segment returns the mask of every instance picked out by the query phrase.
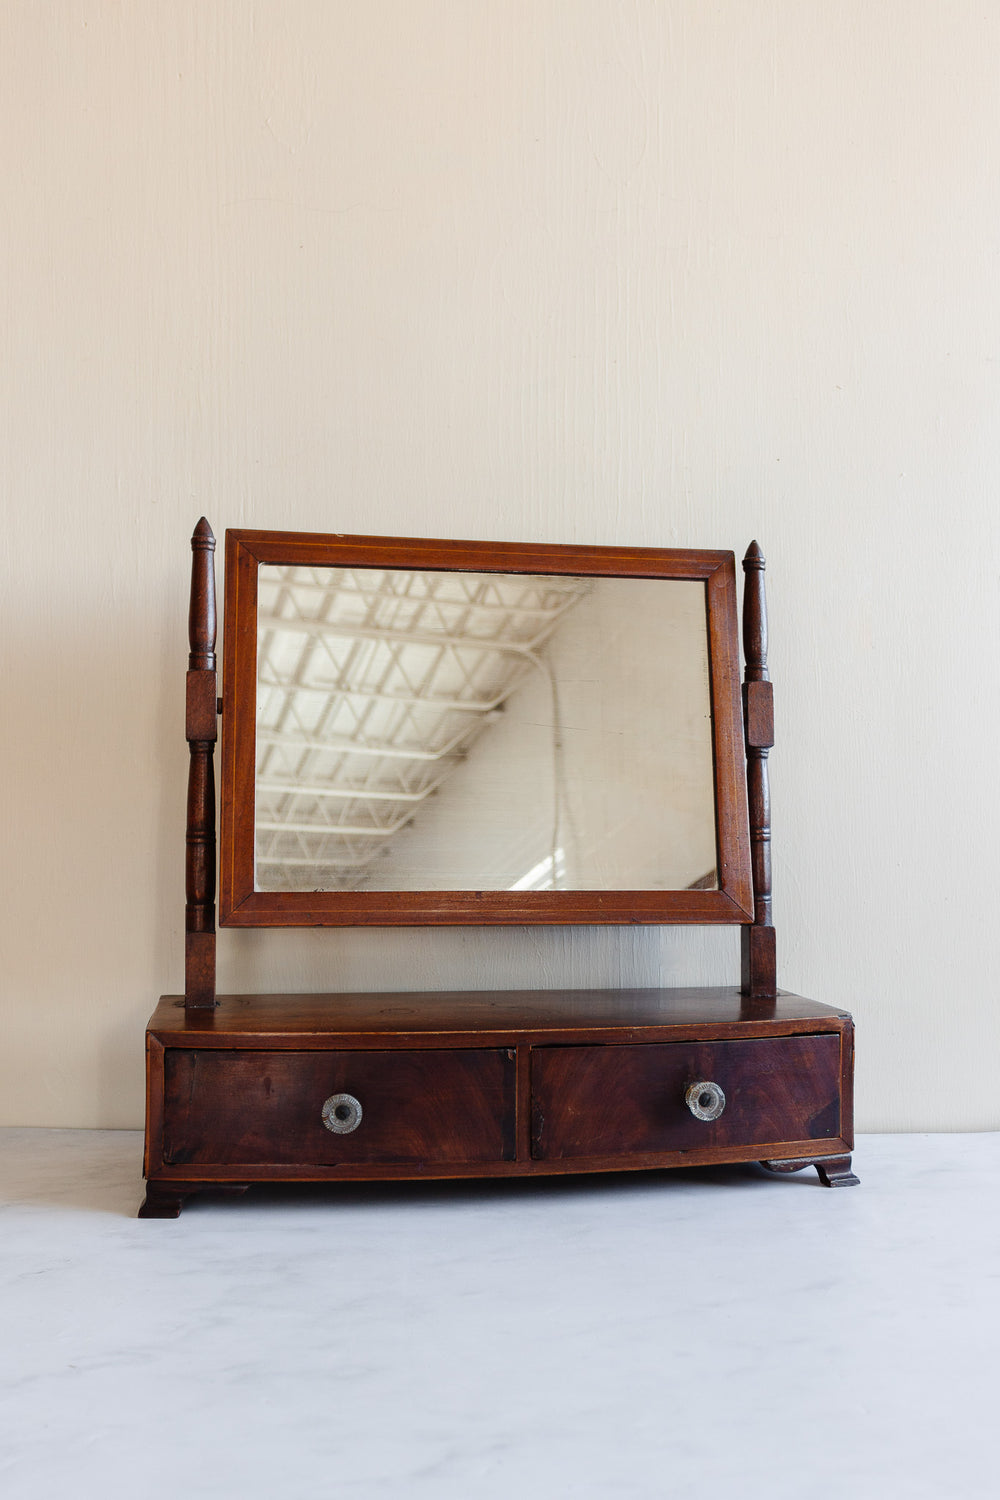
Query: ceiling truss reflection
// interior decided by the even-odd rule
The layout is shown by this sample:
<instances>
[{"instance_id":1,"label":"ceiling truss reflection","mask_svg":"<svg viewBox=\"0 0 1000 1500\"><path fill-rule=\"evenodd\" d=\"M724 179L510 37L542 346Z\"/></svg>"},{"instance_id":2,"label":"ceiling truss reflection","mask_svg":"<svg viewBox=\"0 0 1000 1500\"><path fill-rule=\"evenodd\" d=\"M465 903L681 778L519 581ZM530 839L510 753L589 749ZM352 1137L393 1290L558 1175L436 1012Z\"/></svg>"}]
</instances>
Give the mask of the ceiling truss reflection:
<instances>
[{"instance_id":1,"label":"ceiling truss reflection","mask_svg":"<svg viewBox=\"0 0 1000 1500\"><path fill-rule=\"evenodd\" d=\"M264 566L259 570L256 819L257 886L266 890L363 887L369 869L463 760L525 676L540 665L539 653L563 616L591 588L590 580L571 577Z\"/></svg>"}]
</instances>

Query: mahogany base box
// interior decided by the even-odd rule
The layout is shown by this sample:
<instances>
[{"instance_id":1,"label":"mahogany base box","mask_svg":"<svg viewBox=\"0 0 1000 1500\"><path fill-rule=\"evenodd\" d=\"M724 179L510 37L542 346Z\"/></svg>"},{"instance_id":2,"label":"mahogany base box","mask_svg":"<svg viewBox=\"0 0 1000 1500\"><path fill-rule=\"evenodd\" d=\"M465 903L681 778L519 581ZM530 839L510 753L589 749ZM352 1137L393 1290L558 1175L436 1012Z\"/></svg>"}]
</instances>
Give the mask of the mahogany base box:
<instances>
[{"instance_id":1,"label":"mahogany base box","mask_svg":"<svg viewBox=\"0 0 1000 1500\"><path fill-rule=\"evenodd\" d=\"M853 1026L848 1013L787 993L756 1000L729 988L631 990L220 996L213 1009L185 1009L183 997L163 996L147 1027L146 1197L140 1215L175 1218L187 1196L208 1189L240 1190L254 1184L536 1176L756 1162L783 1173L814 1165L825 1185L851 1185Z\"/></svg>"}]
</instances>

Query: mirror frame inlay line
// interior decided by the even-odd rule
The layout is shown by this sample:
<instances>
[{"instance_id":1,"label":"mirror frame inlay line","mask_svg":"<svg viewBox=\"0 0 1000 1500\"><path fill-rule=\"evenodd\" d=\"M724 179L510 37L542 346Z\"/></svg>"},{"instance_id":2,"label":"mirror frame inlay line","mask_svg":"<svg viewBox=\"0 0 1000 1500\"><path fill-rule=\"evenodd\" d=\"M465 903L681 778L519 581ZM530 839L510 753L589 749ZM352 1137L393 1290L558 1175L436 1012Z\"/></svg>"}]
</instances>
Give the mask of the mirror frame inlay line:
<instances>
[{"instance_id":1,"label":"mirror frame inlay line","mask_svg":"<svg viewBox=\"0 0 1000 1500\"><path fill-rule=\"evenodd\" d=\"M240 529L226 532L219 910L220 924L228 927L625 924L745 924L753 921L753 910L734 554L723 551L574 546L328 535ZM257 645L257 570L260 563L313 567L348 567L676 579L705 582L706 591L719 888L714 890L382 891L267 892L254 889Z\"/></svg>"}]
</instances>

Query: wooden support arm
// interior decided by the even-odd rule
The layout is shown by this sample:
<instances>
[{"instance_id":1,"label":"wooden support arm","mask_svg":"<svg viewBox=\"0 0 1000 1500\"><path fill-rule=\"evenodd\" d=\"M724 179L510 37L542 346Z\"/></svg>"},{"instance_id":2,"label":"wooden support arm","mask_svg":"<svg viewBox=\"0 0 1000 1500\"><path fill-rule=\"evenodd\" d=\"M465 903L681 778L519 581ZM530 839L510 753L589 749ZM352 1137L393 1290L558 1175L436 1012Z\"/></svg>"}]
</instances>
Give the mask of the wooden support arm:
<instances>
[{"instance_id":1,"label":"wooden support arm","mask_svg":"<svg viewBox=\"0 0 1000 1500\"><path fill-rule=\"evenodd\" d=\"M764 579L765 559L758 544L752 541L744 559L743 637L745 665L743 697L752 870L754 894L754 923L742 928L742 992L752 998L771 998L777 994L775 931L772 918L771 840L768 754L774 742L773 693L767 665L767 621Z\"/></svg>"},{"instance_id":2,"label":"wooden support arm","mask_svg":"<svg viewBox=\"0 0 1000 1500\"><path fill-rule=\"evenodd\" d=\"M214 766L214 751L217 738L216 607L214 556L216 540L204 516L199 522L191 539L192 563L186 708L186 733L190 754L187 806L185 955L185 1004L188 1009L212 1008L215 1004L215 958L216 954L215 899L216 832Z\"/></svg>"}]
</instances>

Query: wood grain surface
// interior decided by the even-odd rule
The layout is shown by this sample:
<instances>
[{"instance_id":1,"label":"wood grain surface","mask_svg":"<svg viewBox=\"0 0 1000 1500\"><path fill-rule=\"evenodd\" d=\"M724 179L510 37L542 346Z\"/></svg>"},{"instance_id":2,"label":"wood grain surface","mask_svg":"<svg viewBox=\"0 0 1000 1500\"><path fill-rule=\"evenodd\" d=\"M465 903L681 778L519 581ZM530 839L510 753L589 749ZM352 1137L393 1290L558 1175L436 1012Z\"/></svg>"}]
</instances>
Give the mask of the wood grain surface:
<instances>
[{"instance_id":1,"label":"wood grain surface","mask_svg":"<svg viewBox=\"0 0 1000 1500\"><path fill-rule=\"evenodd\" d=\"M612 1047L540 1047L532 1050L532 1155L545 1160L619 1152L623 1154L769 1142L781 1136L832 1142L841 1135L840 1085L841 1057L839 1036L831 1034L735 1041ZM726 1104L718 1120L695 1119L684 1099L688 1086L706 1080L721 1086Z\"/></svg>"},{"instance_id":2,"label":"wood grain surface","mask_svg":"<svg viewBox=\"0 0 1000 1500\"><path fill-rule=\"evenodd\" d=\"M514 1157L515 1054L512 1049L429 1051L317 1051L309 1052L219 1051L173 1048L166 1051L164 1161L175 1166L209 1163L331 1165L365 1163L488 1163ZM326 1128L321 1117L325 1099L338 1093L354 1096L362 1106L361 1124L349 1134L336 1134Z\"/></svg>"}]
</instances>

